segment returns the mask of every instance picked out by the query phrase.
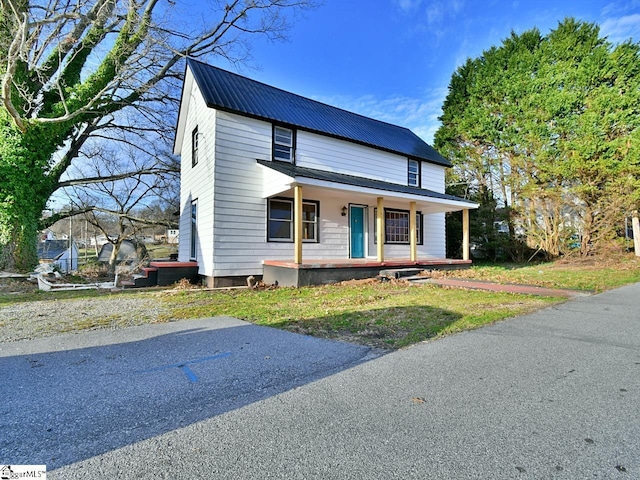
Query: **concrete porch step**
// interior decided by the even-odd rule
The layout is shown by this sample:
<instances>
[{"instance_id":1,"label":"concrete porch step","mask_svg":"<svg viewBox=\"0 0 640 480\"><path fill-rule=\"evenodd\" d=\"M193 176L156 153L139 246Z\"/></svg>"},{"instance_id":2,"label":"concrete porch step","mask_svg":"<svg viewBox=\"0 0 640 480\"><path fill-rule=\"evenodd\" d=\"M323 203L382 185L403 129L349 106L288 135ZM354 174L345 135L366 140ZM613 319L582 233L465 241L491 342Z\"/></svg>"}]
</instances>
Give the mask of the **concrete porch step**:
<instances>
[{"instance_id":1,"label":"concrete porch step","mask_svg":"<svg viewBox=\"0 0 640 480\"><path fill-rule=\"evenodd\" d=\"M400 268L396 269L386 269L380 270L379 276L392 278L397 279L416 276L421 272L424 271L424 268Z\"/></svg>"}]
</instances>

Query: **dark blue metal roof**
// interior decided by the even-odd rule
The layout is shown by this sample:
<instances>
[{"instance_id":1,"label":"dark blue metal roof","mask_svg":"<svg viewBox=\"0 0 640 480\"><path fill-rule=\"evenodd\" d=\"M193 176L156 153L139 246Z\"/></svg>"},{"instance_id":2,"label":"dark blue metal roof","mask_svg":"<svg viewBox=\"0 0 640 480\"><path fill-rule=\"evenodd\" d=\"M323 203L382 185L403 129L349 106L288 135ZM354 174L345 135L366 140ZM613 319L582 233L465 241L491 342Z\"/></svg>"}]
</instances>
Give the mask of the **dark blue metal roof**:
<instances>
[{"instance_id":1,"label":"dark blue metal roof","mask_svg":"<svg viewBox=\"0 0 640 480\"><path fill-rule=\"evenodd\" d=\"M270 121L316 133L346 140L391 152L449 167L451 163L409 129L373 119L315 101L194 60L189 59L187 63L209 107Z\"/></svg>"},{"instance_id":2,"label":"dark blue metal roof","mask_svg":"<svg viewBox=\"0 0 640 480\"><path fill-rule=\"evenodd\" d=\"M409 194L425 197L458 202L472 203L467 200L451 195L420 188L387 182L361 177L298 166L287 162L257 160L257 163L293 178L300 177L337 183L400 193Z\"/></svg>"}]
</instances>

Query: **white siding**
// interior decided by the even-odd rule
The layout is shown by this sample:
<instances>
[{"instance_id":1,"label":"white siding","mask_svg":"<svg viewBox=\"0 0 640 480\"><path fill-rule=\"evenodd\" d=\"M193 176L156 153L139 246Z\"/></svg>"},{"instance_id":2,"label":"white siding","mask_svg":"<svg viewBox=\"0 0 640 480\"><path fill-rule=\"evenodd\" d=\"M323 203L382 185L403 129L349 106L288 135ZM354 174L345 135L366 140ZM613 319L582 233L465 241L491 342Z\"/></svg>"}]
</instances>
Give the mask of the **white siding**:
<instances>
[{"instance_id":1,"label":"white siding","mask_svg":"<svg viewBox=\"0 0 640 480\"><path fill-rule=\"evenodd\" d=\"M389 153L371 148L323 136L302 131L297 131L296 164L305 167L370 178L399 184L407 185L407 177L408 159L402 156Z\"/></svg>"},{"instance_id":2,"label":"white siding","mask_svg":"<svg viewBox=\"0 0 640 480\"><path fill-rule=\"evenodd\" d=\"M189 103L181 149L182 156L180 260L189 260L190 236L190 207L192 199L197 199L199 239L198 246L199 273L210 277L262 275L262 262L266 259L292 260L294 252L293 242L267 242L267 194L292 198L292 191L277 192L284 177L257 164L256 159L271 160L272 124L265 122L207 108L194 84ZM301 166L372 178L407 185L407 158L311 133L297 131L296 164ZM303 199L319 202L319 243L303 243L303 261L349 258L349 217L341 215L342 207L357 204L368 206L367 256L376 258L373 214L376 202L375 196L303 185ZM444 214L425 216L424 245L418 245L418 256L423 257L444 257ZM422 162L423 187L444 192L444 168ZM198 166L191 168L191 132L197 123L200 134ZM409 245L385 245L385 258L409 258ZM385 200L385 207L409 210L409 202Z\"/></svg>"},{"instance_id":3,"label":"white siding","mask_svg":"<svg viewBox=\"0 0 640 480\"><path fill-rule=\"evenodd\" d=\"M424 245L421 251L423 256L429 258L446 258L445 213L435 213L433 214L424 215Z\"/></svg>"},{"instance_id":4,"label":"white siding","mask_svg":"<svg viewBox=\"0 0 640 480\"><path fill-rule=\"evenodd\" d=\"M214 256L215 267L212 276L226 276L262 274L262 260L269 257L266 247L266 201L262 195L263 184L262 177L262 168L256 163L256 159L270 160L271 154L271 144L272 128L270 123L246 118L236 115L218 111L216 119L216 185L214 196L216 202Z\"/></svg>"},{"instance_id":5,"label":"white siding","mask_svg":"<svg viewBox=\"0 0 640 480\"><path fill-rule=\"evenodd\" d=\"M424 162L422 162L421 183L422 188L434 191L440 193L445 193L445 168L440 166Z\"/></svg>"},{"instance_id":6,"label":"white siding","mask_svg":"<svg viewBox=\"0 0 640 480\"><path fill-rule=\"evenodd\" d=\"M423 243L417 245L417 254L418 258L445 258L445 214L423 214ZM387 259L409 258L410 254L410 245L406 244L384 244L384 257ZM376 204L374 203L369 206L369 230L370 234L368 244L368 257L373 258L377 257L377 246L374 241L375 223L375 215ZM384 201L384 208L389 208L410 211L410 206L408 202L388 201ZM421 211L419 206L416 211Z\"/></svg>"},{"instance_id":7,"label":"white siding","mask_svg":"<svg viewBox=\"0 0 640 480\"><path fill-rule=\"evenodd\" d=\"M213 238L214 164L215 126L215 110L209 109L204 102L196 83L192 82L193 88L188 94L188 108L181 148L181 200L179 261L190 261L191 229L191 204L193 200L197 200L197 227L198 231L197 250L197 259L199 266L199 273L203 275L211 275L213 270ZM198 126L199 152L197 165L192 167L192 130Z\"/></svg>"}]
</instances>

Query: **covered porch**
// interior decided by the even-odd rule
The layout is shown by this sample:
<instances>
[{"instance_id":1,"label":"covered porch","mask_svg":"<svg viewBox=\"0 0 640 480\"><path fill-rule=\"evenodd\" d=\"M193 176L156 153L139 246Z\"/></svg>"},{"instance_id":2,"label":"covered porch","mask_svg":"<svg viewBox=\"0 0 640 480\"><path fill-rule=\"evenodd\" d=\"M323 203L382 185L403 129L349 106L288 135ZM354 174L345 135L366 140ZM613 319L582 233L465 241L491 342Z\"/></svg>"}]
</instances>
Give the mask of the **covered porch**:
<instances>
[{"instance_id":1,"label":"covered porch","mask_svg":"<svg viewBox=\"0 0 640 480\"><path fill-rule=\"evenodd\" d=\"M413 270L417 271L435 269L454 269L467 268L472 264L471 260L455 259L421 259L413 261L406 259L390 259L380 262L374 259L335 259L333 260L306 260L302 263L297 263L293 261L273 260L265 260L263 270L263 280L267 285L292 286L296 287L327 284L356 279L372 278L380 275L385 271L391 272L396 271Z\"/></svg>"},{"instance_id":2,"label":"covered porch","mask_svg":"<svg viewBox=\"0 0 640 480\"><path fill-rule=\"evenodd\" d=\"M288 195L292 197L292 245L290 258L263 259L263 282L287 286L299 286L330 283L353 279L371 278L379 275L381 270L396 269L439 269L466 268L471 265L469 250L469 210L477 208L477 204L457 197L426 189L303 167L280 162L257 161L264 167L263 197L267 199L277 195ZM303 201L307 192L319 192L328 194L341 205L341 216L348 248L337 251L328 258L315 256L308 243L309 221L304 222ZM437 214L442 214L442 245L444 245L444 212L462 211L463 224L462 259L444 259L444 249L430 251L424 239L423 218ZM303 248L309 249L309 253L303 257ZM331 214L321 212L324 218Z\"/></svg>"}]
</instances>

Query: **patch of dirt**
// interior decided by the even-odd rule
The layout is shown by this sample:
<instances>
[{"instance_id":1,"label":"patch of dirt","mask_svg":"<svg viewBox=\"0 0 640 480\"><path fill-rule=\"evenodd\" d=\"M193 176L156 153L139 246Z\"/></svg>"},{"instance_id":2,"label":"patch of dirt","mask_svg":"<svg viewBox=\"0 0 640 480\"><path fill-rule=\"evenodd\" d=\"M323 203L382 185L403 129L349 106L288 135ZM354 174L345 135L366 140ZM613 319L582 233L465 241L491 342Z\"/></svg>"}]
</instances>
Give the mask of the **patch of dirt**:
<instances>
[{"instance_id":1,"label":"patch of dirt","mask_svg":"<svg viewBox=\"0 0 640 480\"><path fill-rule=\"evenodd\" d=\"M358 279L354 279L343 281L338 283L338 285L345 286L362 286L380 284L378 283L384 282L396 285L399 284L411 284L407 280L401 279L396 279L385 277L373 277L375 278Z\"/></svg>"},{"instance_id":2,"label":"patch of dirt","mask_svg":"<svg viewBox=\"0 0 640 480\"><path fill-rule=\"evenodd\" d=\"M636 257L635 254L613 250L603 254L583 256L577 255L570 255L562 258L553 263L549 268L560 268L575 267L583 269L596 269L605 268L628 269L636 269L640 264L640 257Z\"/></svg>"},{"instance_id":3,"label":"patch of dirt","mask_svg":"<svg viewBox=\"0 0 640 480\"><path fill-rule=\"evenodd\" d=\"M30 293L34 292L38 290L37 284L31 282L25 278L0 278L0 293Z\"/></svg>"}]
</instances>

